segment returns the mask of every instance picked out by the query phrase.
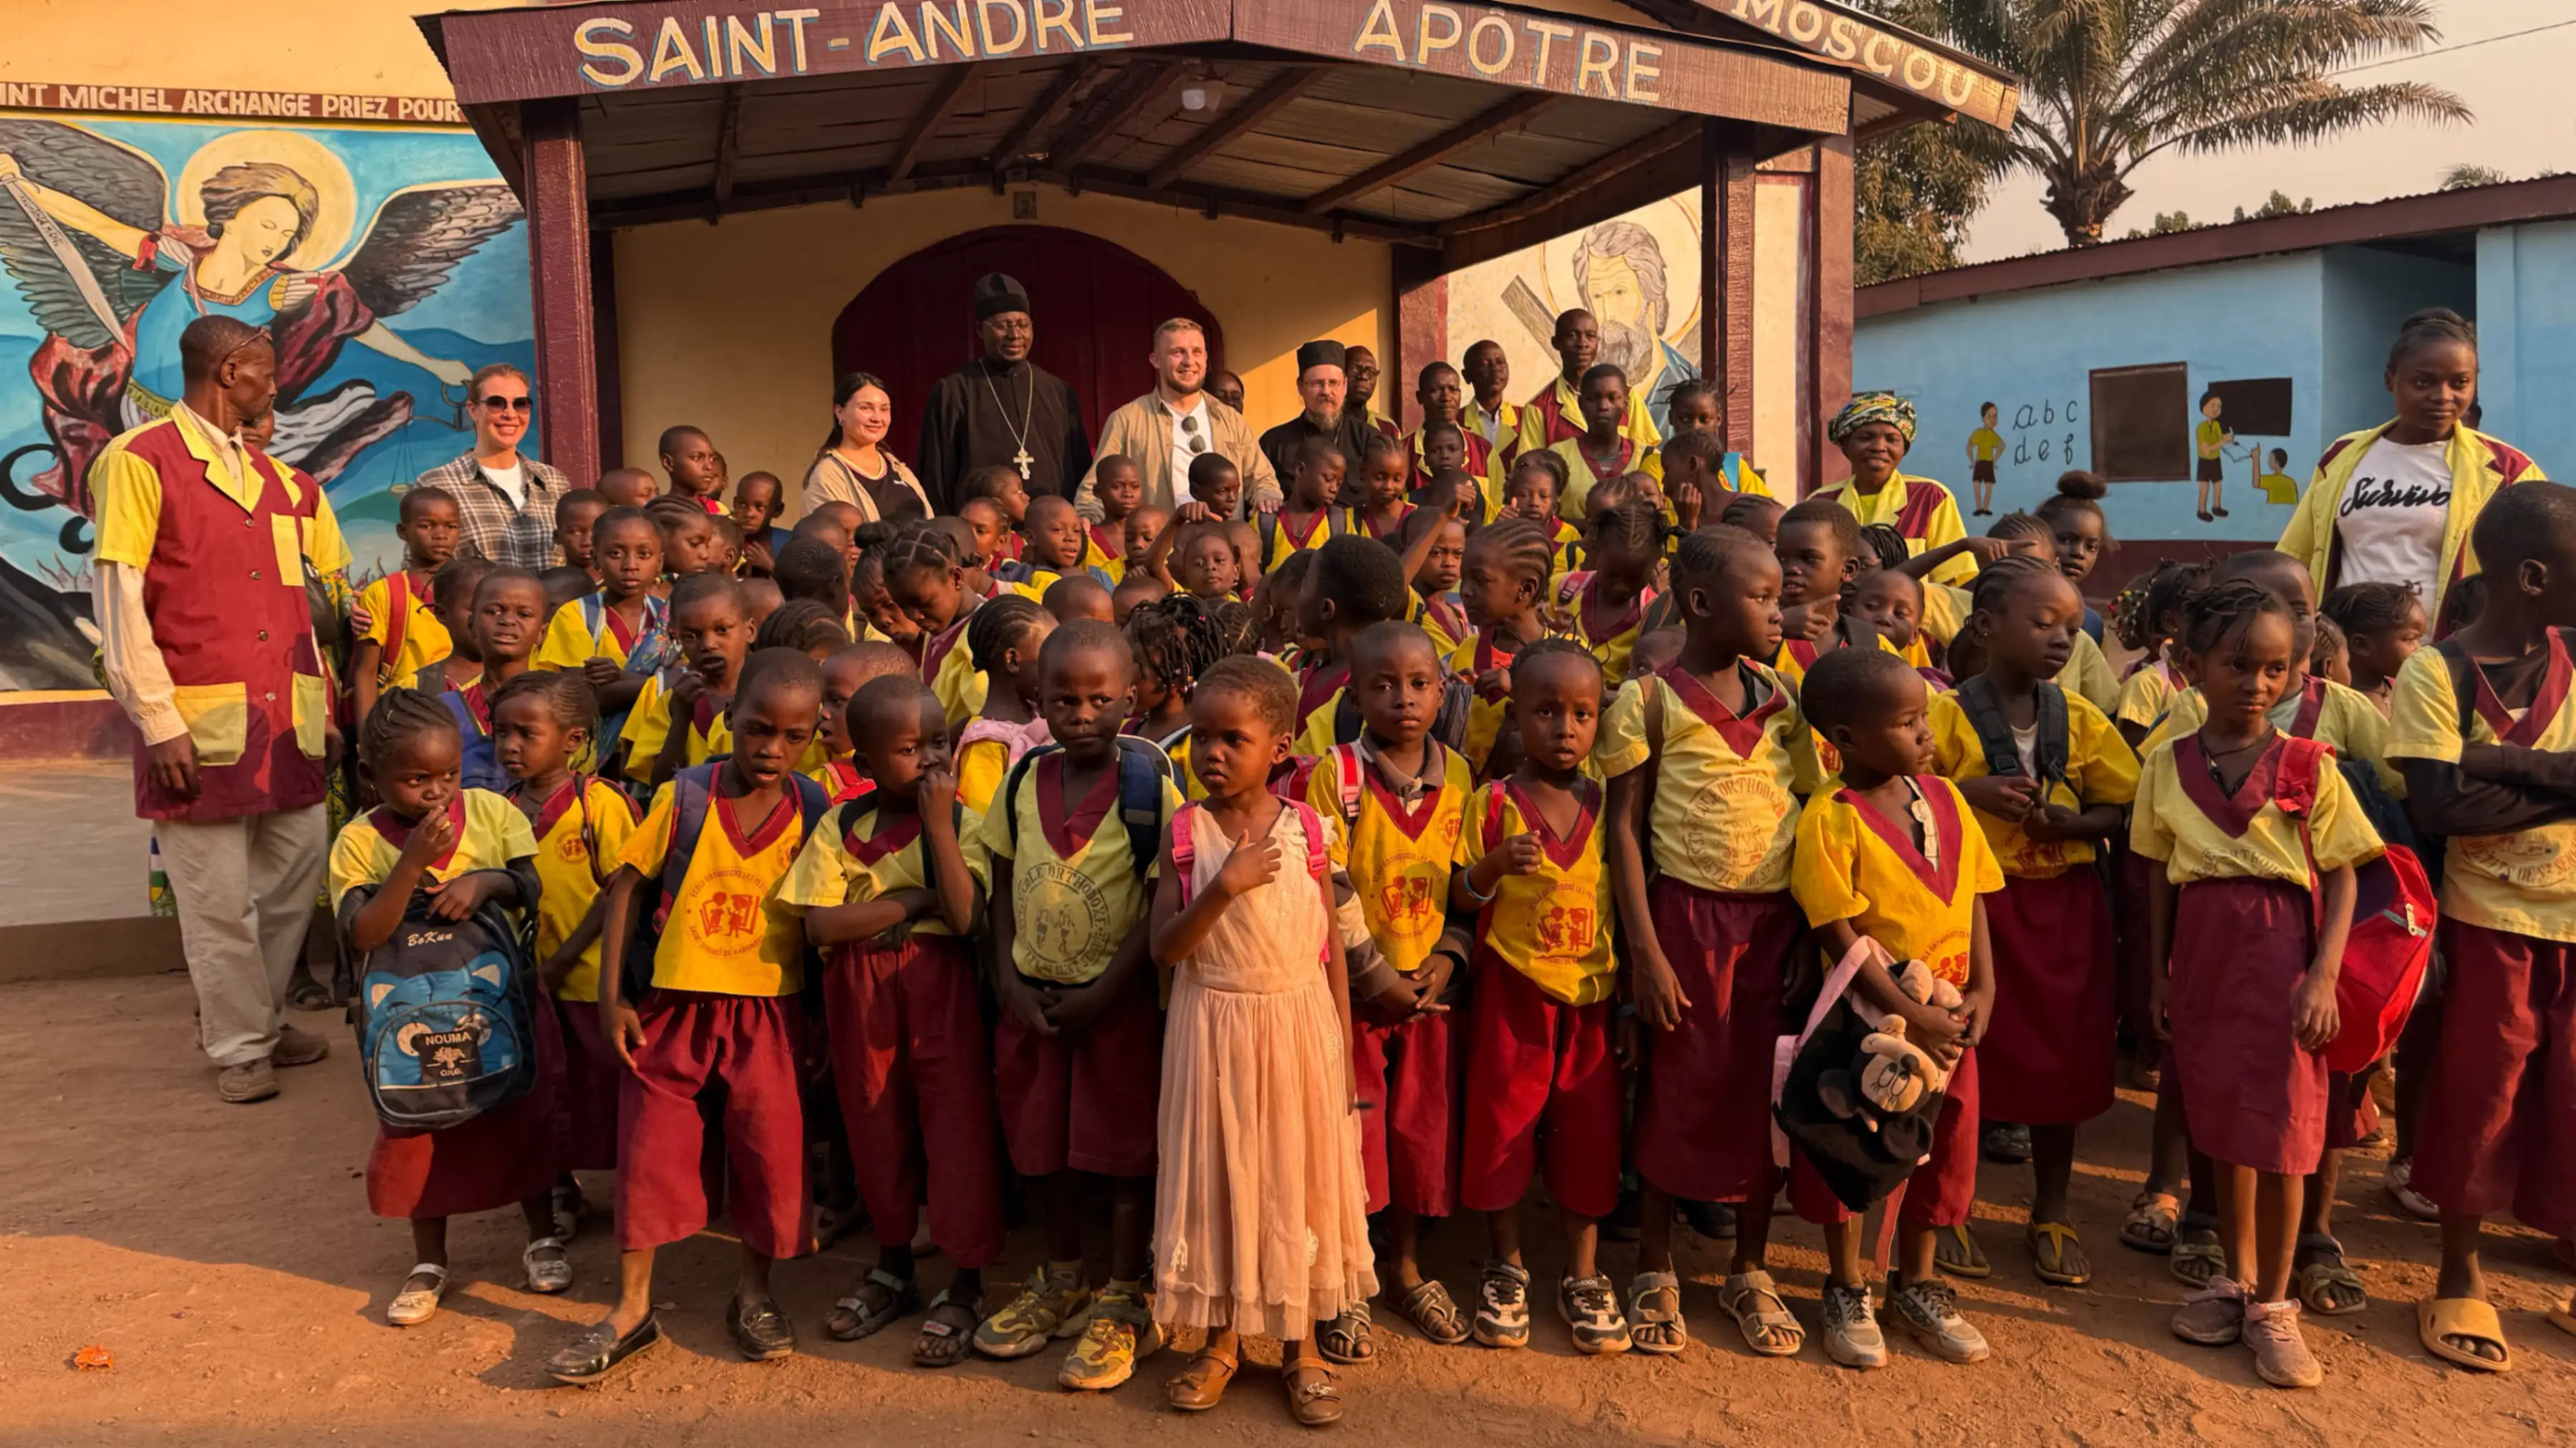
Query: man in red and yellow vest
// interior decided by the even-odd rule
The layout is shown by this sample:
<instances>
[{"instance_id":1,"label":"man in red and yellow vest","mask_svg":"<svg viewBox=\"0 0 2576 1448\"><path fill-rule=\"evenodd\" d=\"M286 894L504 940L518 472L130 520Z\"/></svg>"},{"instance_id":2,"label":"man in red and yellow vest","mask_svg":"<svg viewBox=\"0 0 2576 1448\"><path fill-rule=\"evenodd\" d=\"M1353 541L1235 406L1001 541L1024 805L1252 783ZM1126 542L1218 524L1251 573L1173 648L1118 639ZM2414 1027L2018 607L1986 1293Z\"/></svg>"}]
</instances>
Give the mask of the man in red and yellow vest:
<instances>
[{"instance_id":1,"label":"man in red and yellow vest","mask_svg":"<svg viewBox=\"0 0 2576 1448\"><path fill-rule=\"evenodd\" d=\"M184 391L167 416L116 437L90 470L99 526L92 587L108 686L140 734L135 774L137 815L152 820L176 900L186 958L199 999L201 1042L217 1068L222 1099L246 1103L276 1094L273 1067L306 1064L327 1055L327 1041L283 1023L281 1008L319 888L326 850L326 761L336 744L304 586L309 559L327 569L346 565L346 549L321 488L238 441L237 430L271 411L276 393L274 348L264 330L213 314L194 321L181 336Z\"/></svg>"}]
</instances>

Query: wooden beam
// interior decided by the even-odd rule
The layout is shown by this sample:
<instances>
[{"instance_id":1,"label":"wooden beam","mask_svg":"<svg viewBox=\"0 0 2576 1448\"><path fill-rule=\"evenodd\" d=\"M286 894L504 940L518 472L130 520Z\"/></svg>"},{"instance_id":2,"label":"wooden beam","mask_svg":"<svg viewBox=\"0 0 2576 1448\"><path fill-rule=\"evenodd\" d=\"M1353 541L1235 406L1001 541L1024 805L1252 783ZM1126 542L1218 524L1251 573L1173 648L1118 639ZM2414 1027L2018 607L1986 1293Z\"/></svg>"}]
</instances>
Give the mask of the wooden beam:
<instances>
[{"instance_id":1,"label":"wooden beam","mask_svg":"<svg viewBox=\"0 0 2576 1448\"><path fill-rule=\"evenodd\" d=\"M1822 437L1820 422L1849 399L1852 387L1855 292L1853 287L1855 195L1853 142L1847 137L1827 137L1818 143L1818 165L1810 194L1813 273L1809 280L1812 331L1806 350L1811 369L1806 396L1799 398L1803 453L1809 463L1800 482L1809 491L1848 473L1848 461Z\"/></svg>"},{"instance_id":2,"label":"wooden beam","mask_svg":"<svg viewBox=\"0 0 2576 1448\"><path fill-rule=\"evenodd\" d=\"M1158 64L1140 64L1099 115L1075 122L1088 126L1069 146L1057 145L1046 160L1049 169L1069 173L1114 138L1118 132L1156 100L1167 95L1182 73L1194 62L1174 58Z\"/></svg>"},{"instance_id":3,"label":"wooden beam","mask_svg":"<svg viewBox=\"0 0 2576 1448\"><path fill-rule=\"evenodd\" d=\"M1323 213L1427 169L1472 146L1488 140L1561 103L1564 97L1542 92L1524 92L1413 148L1306 199L1302 208L1310 213Z\"/></svg>"},{"instance_id":4,"label":"wooden beam","mask_svg":"<svg viewBox=\"0 0 2576 1448\"><path fill-rule=\"evenodd\" d=\"M1261 124L1301 96L1336 68L1320 64L1287 67L1230 113L1215 120L1156 164L1145 176L1146 185L1161 189L1181 177L1194 165Z\"/></svg>"},{"instance_id":5,"label":"wooden beam","mask_svg":"<svg viewBox=\"0 0 2576 1448\"><path fill-rule=\"evenodd\" d=\"M888 169L889 179L899 181L911 175L931 139L954 111L966 87L985 69L980 61L947 67L934 85L928 98L914 118Z\"/></svg>"},{"instance_id":6,"label":"wooden beam","mask_svg":"<svg viewBox=\"0 0 2576 1448\"><path fill-rule=\"evenodd\" d=\"M1598 186L1605 181L1700 139L1702 121L1695 117L1679 120L1572 173L1516 201L1440 224L1437 230L1444 237L1493 228L1535 216Z\"/></svg>"},{"instance_id":7,"label":"wooden beam","mask_svg":"<svg viewBox=\"0 0 2576 1448\"><path fill-rule=\"evenodd\" d=\"M500 172L503 179L524 206L526 199L524 166L525 146L518 105L514 103L486 103L462 108L471 127Z\"/></svg>"},{"instance_id":8,"label":"wooden beam","mask_svg":"<svg viewBox=\"0 0 2576 1448\"><path fill-rule=\"evenodd\" d=\"M1036 132L1045 125L1083 83L1099 73L1105 62L1097 55L1088 55L1062 67L1051 84L1014 122L987 158L987 170L998 173L1020 154Z\"/></svg>"},{"instance_id":9,"label":"wooden beam","mask_svg":"<svg viewBox=\"0 0 2576 1448\"><path fill-rule=\"evenodd\" d=\"M1112 179L1095 170L1077 177L1063 171L1040 172L1037 178L1074 190L1196 211L1211 219L1227 215L1351 237L1400 245L1436 247L1439 239L1428 229L1362 218L1318 215L1305 212L1293 198L1209 187L1169 189L1141 185L1142 178Z\"/></svg>"},{"instance_id":10,"label":"wooden beam","mask_svg":"<svg viewBox=\"0 0 2576 1448\"><path fill-rule=\"evenodd\" d=\"M743 104L743 87L739 82L726 85L721 99L712 187L714 206L707 219L712 224L732 195L739 153L740 123Z\"/></svg>"},{"instance_id":11,"label":"wooden beam","mask_svg":"<svg viewBox=\"0 0 2576 1448\"><path fill-rule=\"evenodd\" d=\"M599 475L598 402L585 156L579 126L579 102L569 97L523 102L521 119L526 141L524 168L533 308L537 414L544 459L584 486Z\"/></svg>"}]
</instances>

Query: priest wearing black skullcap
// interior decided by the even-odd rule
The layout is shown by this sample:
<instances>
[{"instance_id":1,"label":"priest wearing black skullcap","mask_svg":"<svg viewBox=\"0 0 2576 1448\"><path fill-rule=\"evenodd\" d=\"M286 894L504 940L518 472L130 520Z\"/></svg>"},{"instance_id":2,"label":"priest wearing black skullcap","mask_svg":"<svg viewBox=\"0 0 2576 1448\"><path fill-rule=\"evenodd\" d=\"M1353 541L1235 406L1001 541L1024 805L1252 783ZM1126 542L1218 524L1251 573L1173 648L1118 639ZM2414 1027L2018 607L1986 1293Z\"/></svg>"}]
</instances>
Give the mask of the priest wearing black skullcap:
<instances>
[{"instance_id":1,"label":"priest wearing black skullcap","mask_svg":"<svg viewBox=\"0 0 2576 1448\"><path fill-rule=\"evenodd\" d=\"M1012 466L1025 478L1030 496L1067 495L1090 468L1091 450L1075 395L1067 383L1037 366L1031 357L1035 329L1026 292L1014 278L993 272L974 283L973 309L982 355L935 384L924 413L915 470L936 513L954 513L960 484L975 470L993 464Z\"/></svg>"},{"instance_id":2,"label":"priest wearing black skullcap","mask_svg":"<svg viewBox=\"0 0 2576 1448\"><path fill-rule=\"evenodd\" d=\"M1375 429L1364 416L1344 408L1347 380L1345 371L1346 347L1338 341L1324 340L1306 343L1297 350L1297 387L1305 408L1299 416L1263 432L1257 445L1270 462L1283 487L1294 476L1297 452L1310 437L1330 437L1349 460L1347 477L1357 480L1367 444Z\"/></svg>"}]
</instances>

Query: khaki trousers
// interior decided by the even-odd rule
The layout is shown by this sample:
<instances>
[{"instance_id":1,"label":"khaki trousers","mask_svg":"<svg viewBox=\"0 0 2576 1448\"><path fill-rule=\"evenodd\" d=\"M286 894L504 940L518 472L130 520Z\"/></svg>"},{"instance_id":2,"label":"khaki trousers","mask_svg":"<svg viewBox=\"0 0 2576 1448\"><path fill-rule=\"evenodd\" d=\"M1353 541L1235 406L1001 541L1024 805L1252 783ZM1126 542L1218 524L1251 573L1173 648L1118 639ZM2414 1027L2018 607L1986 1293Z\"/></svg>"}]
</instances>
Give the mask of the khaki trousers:
<instances>
[{"instance_id":1,"label":"khaki trousers","mask_svg":"<svg viewBox=\"0 0 2576 1448\"><path fill-rule=\"evenodd\" d=\"M216 1066L228 1067L268 1058L276 1049L285 991L301 951L324 868L327 826L324 805L208 823L155 821L163 864L175 896L186 962L198 997L202 1045Z\"/></svg>"}]
</instances>

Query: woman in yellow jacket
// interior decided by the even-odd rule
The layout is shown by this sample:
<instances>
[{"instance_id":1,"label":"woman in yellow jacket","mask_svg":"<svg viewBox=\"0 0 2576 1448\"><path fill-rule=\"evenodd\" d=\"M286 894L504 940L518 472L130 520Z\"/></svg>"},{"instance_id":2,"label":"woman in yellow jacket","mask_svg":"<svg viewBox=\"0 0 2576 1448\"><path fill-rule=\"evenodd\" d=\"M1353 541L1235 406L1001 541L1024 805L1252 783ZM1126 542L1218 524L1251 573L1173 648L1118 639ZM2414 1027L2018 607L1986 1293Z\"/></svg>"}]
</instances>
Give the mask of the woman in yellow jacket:
<instances>
[{"instance_id":1,"label":"woman in yellow jacket","mask_svg":"<svg viewBox=\"0 0 2576 1448\"><path fill-rule=\"evenodd\" d=\"M2328 448L2280 541L2279 550L2304 562L2320 593L2345 584L2379 582L2412 585L2421 593L2428 615L2439 616L2442 594L2478 567L2468 542L2472 522L2498 487L2545 476L2529 456L2464 424L2462 417L2475 398L2479 359L2473 326L2453 312L2438 308L2416 313L2402 323L2384 374L2397 414L2393 421L2339 438Z\"/></svg>"}]
</instances>

